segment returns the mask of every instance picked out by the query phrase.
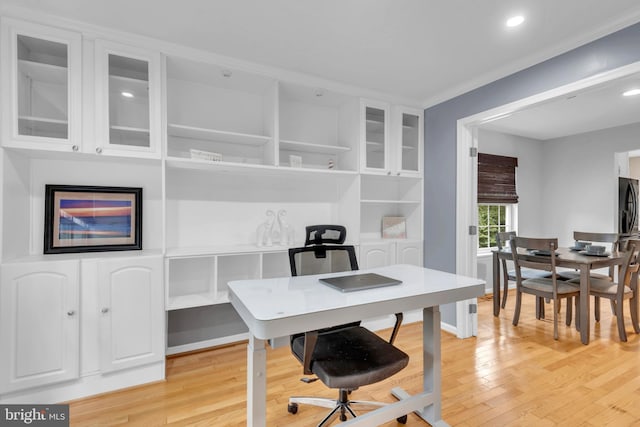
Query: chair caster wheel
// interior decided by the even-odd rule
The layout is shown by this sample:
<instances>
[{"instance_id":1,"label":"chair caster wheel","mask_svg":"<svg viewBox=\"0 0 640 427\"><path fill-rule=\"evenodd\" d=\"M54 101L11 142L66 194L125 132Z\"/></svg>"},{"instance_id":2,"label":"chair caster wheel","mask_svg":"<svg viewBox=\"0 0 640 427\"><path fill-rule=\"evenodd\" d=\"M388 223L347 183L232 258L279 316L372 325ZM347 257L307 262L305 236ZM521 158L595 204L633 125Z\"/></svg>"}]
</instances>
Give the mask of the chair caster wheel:
<instances>
[{"instance_id":1,"label":"chair caster wheel","mask_svg":"<svg viewBox=\"0 0 640 427\"><path fill-rule=\"evenodd\" d=\"M404 416L399 417L396 419L398 423L402 424L406 424L408 420L408 419L407 415L402 415Z\"/></svg>"},{"instance_id":2,"label":"chair caster wheel","mask_svg":"<svg viewBox=\"0 0 640 427\"><path fill-rule=\"evenodd\" d=\"M296 403L289 403L287 407L287 411L291 414L296 414L298 411L298 404Z\"/></svg>"},{"instance_id":3,"label":"chair caster wheel","mask_svg":"<svg viewBox=\"0 0 640 427\"><path fill-rule=\"evenodd\" d=\"M341 414L340 417L340 421L343 421L341 422L347 421L347 416L345 414Z\"/></svg>"}]
</instances>

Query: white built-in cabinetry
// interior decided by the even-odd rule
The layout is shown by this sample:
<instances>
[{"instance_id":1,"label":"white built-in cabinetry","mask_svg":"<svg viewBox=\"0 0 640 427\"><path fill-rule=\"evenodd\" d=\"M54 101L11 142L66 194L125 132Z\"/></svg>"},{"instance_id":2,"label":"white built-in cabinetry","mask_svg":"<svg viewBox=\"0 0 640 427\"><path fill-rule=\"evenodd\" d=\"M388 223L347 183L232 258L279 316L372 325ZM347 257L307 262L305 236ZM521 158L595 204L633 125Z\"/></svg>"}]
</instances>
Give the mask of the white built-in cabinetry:
<instances>
[{"instance_id":1,"label":"white built-in cabinetry","mask_svg":"<svg viewBox=\"0 0 640 427\"><path fill-rule=\"evenodd\" d=\"M127 155L134 154L139 157L161 158L161 62L159 53L102 40L95 40L95 47L96 143L95 151L99 154Z\"/></svg>"},{"instance_id":2,"label":"white built-in cabinetry","mask_svg":"<svg viewBox=\"0 0 640 427\"><path fill-rule=\"evenodd\" d=\"M422 264L422 111L367 98L224 65L205 54L183 57L170 47L164 55L162 42L130 47L125 37L89 34L11 19L2 19L2 45L3 131L0 151L2 195L0 206L2 241L0 249L0 338L9 345L0 349L0 401L16 401L25 396L60 401L164 377L164 355L246 339L248 330L227 299L229 280L289 276L288 247L303 245L305 225L334 223L347 226L347 240L358 247L361 268L393 263ZM44 187L48 184L143 187L143 251L43 255ZM381 229L384 216L405 217L407 238L383 239ZM256 243L271 210L275 219L271 243ZM278 217L292 230L283 244ZM26 337L42 337L37 344Z\"/></svg>"},{"instance_id":3,"label":"white built-in cabinetry","mask_svg":"<svg viewBox=\"0 0 640 427\"><path fill-rule=\"evenodd\" d=\"M3 145L18 148L40 148L63 151L79 150L81 126L81 33L3 18L2 23L2 45L3 59L2 63L3 121Z\"/></svg>"},{"instance_id":4,"label":"white built-in cabinetry","mask_svg":"<svg viewBox=\"0 0 640 427\"><path fill-rule=\"evenodd\" d=\"M79 377L79 358L80 304L79 273L77 261L66 261L54 262L31 262L8 264L2 265L0 295L0 338L4 349L0 354L0 393L2 393L74 379Z\"/></svg>"},{"instance_id":5,"label":"white built-in cabinetry","mask_svg":"<svg viewBox=\"0 0 640 427\"><path fill-rule=\"evenodd\" d=\"M78 259L58 259L2 263L0 295L0 335L6 351L0 352L0 394L77 379L86 374L102 374L162 361L164 357L164 317L162 308L162 255L153 256L113 257Z\"/></svg>"}]
</instances>

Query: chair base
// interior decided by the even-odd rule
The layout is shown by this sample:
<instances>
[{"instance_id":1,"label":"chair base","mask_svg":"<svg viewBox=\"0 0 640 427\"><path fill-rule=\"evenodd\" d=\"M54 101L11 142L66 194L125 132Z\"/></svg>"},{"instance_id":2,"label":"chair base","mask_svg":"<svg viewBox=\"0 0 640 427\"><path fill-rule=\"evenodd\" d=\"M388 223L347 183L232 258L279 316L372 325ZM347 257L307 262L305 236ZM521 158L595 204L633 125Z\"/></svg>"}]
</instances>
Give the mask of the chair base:
<instances>
[{"instance_id":1,"label":"chair base","mask_svg":"<svg viewBox=\"0 0 640 427\"><path fill-rule=\"evenodd\" d=\"M341 421L346 421L348 416L354 418L357 416L354 410L373 410L388 405L387 403L371 401L349 400L348 396L349 390L343 389L339 389L339 399L335 399L315 397L297 396L289 398L288 412L292 414L296 414L298 410L298 404L304 404L328 408L332 409L318 425L318 427L322 427L330 424L335 418L339 416ZM407 415L397 418L397 421L402 424L406 424L407 420Z\"/></svg>"}]
</instances>

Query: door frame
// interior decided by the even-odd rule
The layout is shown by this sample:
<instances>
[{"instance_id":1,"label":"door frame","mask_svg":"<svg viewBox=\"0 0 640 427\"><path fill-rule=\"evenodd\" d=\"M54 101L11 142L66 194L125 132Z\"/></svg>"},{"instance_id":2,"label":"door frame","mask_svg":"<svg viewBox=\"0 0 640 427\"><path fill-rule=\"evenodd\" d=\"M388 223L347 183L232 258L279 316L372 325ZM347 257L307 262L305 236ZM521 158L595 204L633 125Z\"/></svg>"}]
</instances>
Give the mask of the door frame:
<instances>
[{"instance_id":1,"label":"door frame","mask_svg":"<svg viewBox=\"0 0 640 427\"><path fill-rule=\"evenodd\" d=\"M477 235L469 235L469 226L477 226L477 204L476 200L477 182L477 157L470 156L470 149L478 149L477 131L482 125L505 117L517 111L562 97L574 92L634 74L640 73L640 61L633 63L586 78L475 114L457 120L457 145L456 222L456 273L473 277L477 276ZM468 305L474 302L470 300L457 303L457 318L459 331L473 331L477 326L477 316L474 323L473 315L463 315L469 312Z\"/></svg>"}]
</instances>

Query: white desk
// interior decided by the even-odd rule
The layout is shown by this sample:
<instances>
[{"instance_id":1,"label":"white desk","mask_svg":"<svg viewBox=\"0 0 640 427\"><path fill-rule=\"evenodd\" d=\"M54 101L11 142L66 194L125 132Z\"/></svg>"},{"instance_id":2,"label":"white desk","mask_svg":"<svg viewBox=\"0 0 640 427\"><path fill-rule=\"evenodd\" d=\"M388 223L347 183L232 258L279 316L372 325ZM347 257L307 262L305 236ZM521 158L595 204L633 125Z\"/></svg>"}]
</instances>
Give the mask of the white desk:
<instances>
[{"instance_id":1,"label":"white desk","mask_svg":"<svg viewBox=\"0 0 640 427\"><path fill-rule=\"evenodd\" d=\"M247 425L253 427L265 426L266 406L266 359L265 340L383 315L419 309L423 309L423 361L424 391L412 397L398 387L391 391L400 401L377 410L364 414L340 425L378 425L414 411L433 426L447 426L441 416L440 318L439 305L477 297L484 294L484 281L409 265L396 265L386 267L343 273L269 279L233 281L229 283L229 295L231 303L247 325L250 333L247 364ZM374 272L401 280L401 285L348 293L342 293L320 283L318 277Z\"/></svg>"}]
</instances>

